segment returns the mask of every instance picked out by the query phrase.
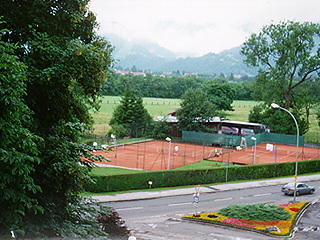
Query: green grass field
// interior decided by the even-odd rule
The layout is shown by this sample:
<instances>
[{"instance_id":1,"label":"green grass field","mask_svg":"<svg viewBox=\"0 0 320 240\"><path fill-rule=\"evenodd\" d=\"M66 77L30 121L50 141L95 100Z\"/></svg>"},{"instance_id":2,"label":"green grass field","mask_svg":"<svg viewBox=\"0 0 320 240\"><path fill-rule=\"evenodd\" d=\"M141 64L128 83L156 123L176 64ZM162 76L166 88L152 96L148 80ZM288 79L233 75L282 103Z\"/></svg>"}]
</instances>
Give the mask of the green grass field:
<instances>
[{"instance_id":1,"label":"green grass field","mask_svg":"<svg viewBox=\"0 0 320 240\"><path fill-rule=\"evenodd\" d=\"M105 136L108 132L110 130L110 126L108 124L112 116L114 110L119 104L121 97L119 96L104 96L102 99L100 111L96 112L92 112L93 117L95 122L94 127L94 134L98 136ZM143 98L144 104L149 113L152 117L159 116L165 116L171 111L180 108L180 99L172 99L150 98ZM234 101L233 105L235 110L227 112L227 118L231 120L238 121L248 121L248 117L250 110L259 102L251 101ZM310 129L305 135L305 142L314 143L320 143L319 135L320 129L316 121L314 113L311 117Z\"/></svg>"},{"instance_id":2,"label":"green grass field","mask_svg":"<svg viewBox=\"0 0 320 240\"><path fill-rule=\"evenodd\" d=\"M91 174L94 176L118 175L123 174L129 174L142 172L146 172L146 170L139 170L123 168L115 167L97 167L92 170ZM192 170L196 169L200 170L205 169L209 169L223 167L225 166L225 163L218 162L206 160L202 161L176 168L172 170Z\"/></svg>"},{"instance_id":3,"label":"green grass field","mask_svg":"<svg viewBox=\"0 0 320 240\"><path fill-rule=\"evenodd\" d=\"M102 98L101 107L98 112L92 112L93 117L95 122L94 127L94 133L98 135L105 135L110 129L108 124L110 120L115 109L119 104L121 97L113 96L106 96ZM143 98L144 104L149 113L152 117L159 116L166 116L170 111L178 109L180 106L180 99L171 99L149 98ZM258 103L252 101L235 101L234 104L235 112L227 112L228 118L232 120L239 121L247 121L248 119L249 110Z\"/></svg>"},{"instance_id":4,"label":"green grass field","mask_svg":"<svg viewBox=\"0 0 320 240\"><path fill-rule=\"evenodd\" d=\"M105 135L110 129L108 124L111 118L116 107L119 105L121 97L113 96L102 97L101 107L98 112L92 112L93 117L95 122L94 127L94 134L101 135ZM145 106L149 113L152 117L159 116L167 115L171 111L179 108L180 104L180 99L170 99L148 98L143 98Z\"/></svg>"},{"instance_id":5,"label":"green grass field","mask_svg":"<svg viewBox=\"0 0 320 240\"><path fill-rule=\"evenodd\" d=\"M208 160L202 160L204 161L197 162L190 164L177 168L173 169L176 170L192 170L196 169L198 170L209 169L223 167L227 166L223 162L219 162Z\"/></svg>"},{"instance_id":6,"label":"green grass field","mask_svg":"<svg viewBox=\"0 0 320 240\"><path fill-rule=\"evenodd\" d=\"M143 172L146 170L136 170L124 168L114 167L96 167L92 170L91 174L94 176L99 176L114 175L129 174Z\"/></svg>"}]
</instances>

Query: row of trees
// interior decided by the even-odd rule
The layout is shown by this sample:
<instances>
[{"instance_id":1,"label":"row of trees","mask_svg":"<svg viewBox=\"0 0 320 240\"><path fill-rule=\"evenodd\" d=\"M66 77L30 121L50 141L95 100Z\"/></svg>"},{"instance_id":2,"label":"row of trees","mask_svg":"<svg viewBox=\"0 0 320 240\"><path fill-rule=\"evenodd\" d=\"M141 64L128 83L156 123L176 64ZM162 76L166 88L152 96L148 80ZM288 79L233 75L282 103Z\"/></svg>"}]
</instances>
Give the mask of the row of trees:
<instances>
[{"instance_id":1,"label":"row of trees","mask_svg":"<svg viewBox=\"0 0 320 240\"><path fill-rule=\"evenodd\" d=\"M88 148L79 144L80 134L93 123L88 109L97 107L99 91L106 78L106 72L112 62L111 57L112 47L108 41L96 35L94 30L97 25L94 14L88 11L88 0L41 1L3 0L0 5L0 16L2 16L0 26L0 94L0 203L1 207L0 222L0 235L9 239L13 230L20 237L22 233L31 238L43 234L51 236L78 235L102 235L92 214L94 209L83 205L83 199L78 195L83 191L83 187L90 179L87 173L92 166L89 162L81 162L86 166L80 166L80 156L89 157Z\"/></svg>"},{"instance_id":2,"label":"row of trees","mask_svg":"<svg viewBox=\"0 0 320 240\"><path fill-rule=\"evenodd\" d=\"M116 96L122 95L127 87L136 90L143 97L168 98L181 98L186 91L190 88L197 89L195 88L200 88L205 91L213 84L223 84L223 87L227 86L228 88L232 88L235 93L233 99L236 100L252 100L253 85L253 81L235 82L229 82L225 77L216 77L212 79L190 75L185 77L179 76L163 77L158 75L154 76L150 73L147 73L146 76L129 74L123 75L117 74L111 70L108 73L108 81L102 86L101 93L105 95Z\"/></svg>"}]
</instances>

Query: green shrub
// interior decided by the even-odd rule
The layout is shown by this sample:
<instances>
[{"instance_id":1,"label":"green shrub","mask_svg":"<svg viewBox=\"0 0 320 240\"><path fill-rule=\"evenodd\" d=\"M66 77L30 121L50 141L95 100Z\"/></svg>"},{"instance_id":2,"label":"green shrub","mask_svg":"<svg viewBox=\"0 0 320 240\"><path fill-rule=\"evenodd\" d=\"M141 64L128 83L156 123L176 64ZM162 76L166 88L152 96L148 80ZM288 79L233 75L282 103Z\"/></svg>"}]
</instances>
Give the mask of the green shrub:
<instances>
[{"instance_id":1,"label":"green shrub","mask_svg":"<svg viewBox=\"0 0 320 240\"><path fill-rule=\"evenodd\" d=\"M261 204L256 204L240 205L234 204L236 205L230 205L224 208L220 209L218 213L228 217L229 218L243 219L247 220L264 221L273 221L286 220L291 217L291 214L283 209L283 207L273 205Z\"/></svg>"},{"instance_id":2,"label":"green shrub","mask_svg":"<svg viewBox=\"0 0 320 240\"><path fill-rule=\"evenodd\" d=\"M143 172L130 174L104 176L92 175L95 180L95 183L91 183L86 186L85 190L91 192L109 192L130 190L145 189L149 189L148 180L153 182L152 188L170 187L183 186L214 183L225 182L226 176L226 167L222 167L220 168L202 170L180 170L158 171ZM289 162L285 163L265 164L257 165L235 166L230 166L228 169L228 181L253 180L258 179L284 177L285 176L293 176L295 169L295 162ZM298 175L310 173L320 172L320 160L299 161L298 171Z\"/></svg>"}]
</instances>

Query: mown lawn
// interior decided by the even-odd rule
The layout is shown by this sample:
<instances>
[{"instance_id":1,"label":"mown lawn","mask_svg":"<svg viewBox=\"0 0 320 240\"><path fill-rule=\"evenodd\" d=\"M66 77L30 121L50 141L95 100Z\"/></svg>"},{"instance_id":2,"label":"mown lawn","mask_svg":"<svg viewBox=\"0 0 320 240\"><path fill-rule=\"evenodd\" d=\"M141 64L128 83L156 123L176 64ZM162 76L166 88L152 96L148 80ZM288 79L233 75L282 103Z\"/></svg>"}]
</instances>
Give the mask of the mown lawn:
<instances>
[{"instance_id":1,"label":"mown lawn","mask_svg":"<svg viewBox=\"0 0 320 240\"><path fill-rule=\"evenodd\" d=\"M204 160L202 161L190 164L177 168L173 169L176 170L192 170L196 169L199 170L206 169L210 169L220 167L225 167L225 163L212 161L208 160Z\"/></svg>"},{"instance_id":2,"label":"mown lawn","mask_svg":"<svg viewBox=\"0 0 320 240\"><path fill-rule=\"evenodd\" d=\"M137 170L124 168L114 167L95 167L92 171L90 175L97 176L115 175L128 174L143 172L145 171L143 170Z\"/></svg>"},{"instance_id":3,"label":"mown lawn","mask_svg":"<svg viewBox=\"0 0 320 240\"><path fill-rule=\"evenodd\" d=\"M98 112L92 111L92 113L94 120L94 134L99 135L106 135L110 128L108 124L113 114L113 112L120 102L121 96L104 96L102 98L100 110ZM171 111L178 109L180 106L180 99L172 99L150 98L143 98L144 104L149 113L152 117L161 116L165 116ZM257 102L251 101L234 101L234 105L235 111L227 112L228 117L230 120L241 121L247 121L249 112L252 107L257 104Z\"/></svg>"},{"instance_id":4,"label":"mown lawn","mask_svg":"<svg viewBox=\"0 0 320 240\"><path fill-rule=\"evenodd\" d=\"M113 175L126 174L137 173L147 171L145 170L139 170L123 168L113 167L96 167L92 170L91 175L105 176L106 175ZM225 163L218 162L206 160L205 160L198 162L173 169L174 170L189 170L200 169L198 170L205 169L210 169L220 167L224 167Z\"/></svg>"}]
</instances>

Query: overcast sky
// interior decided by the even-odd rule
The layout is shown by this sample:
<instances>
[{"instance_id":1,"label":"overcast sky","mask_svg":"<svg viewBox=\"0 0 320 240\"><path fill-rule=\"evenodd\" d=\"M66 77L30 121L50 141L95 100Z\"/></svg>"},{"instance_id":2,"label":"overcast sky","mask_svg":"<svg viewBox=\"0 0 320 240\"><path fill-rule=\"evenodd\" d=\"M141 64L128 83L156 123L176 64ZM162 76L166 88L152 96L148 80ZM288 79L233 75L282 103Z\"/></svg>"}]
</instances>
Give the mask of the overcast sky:
<instances>
[{"instance_id":1,"label":"overcast sky","mask_svg":"<svg viewBox=\"0 0 320 240\"><path fill-rule=\"evenodd\" d=\"M90 10L94 12L100 25L98 32L102 35L108 37L111 33L128 40L145 40L156 43L182 56L201 56L210 52L217 53L240 45L253 33L258 33L263 26L268 25L272 22L277 23L281 21L292 20L301 22L308 21L320 23L320 0L91 0L90 6Z\"/></svg>"}]
</instances>

